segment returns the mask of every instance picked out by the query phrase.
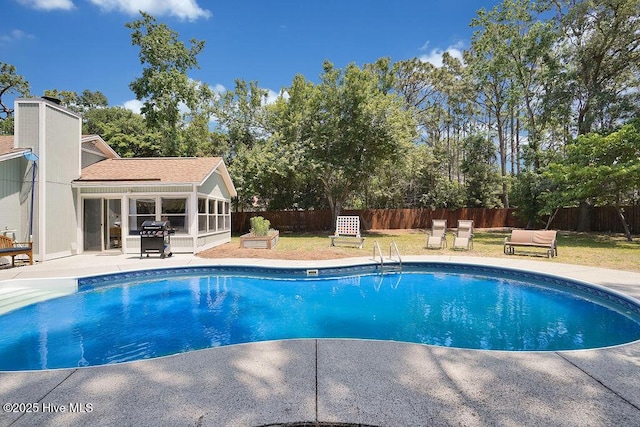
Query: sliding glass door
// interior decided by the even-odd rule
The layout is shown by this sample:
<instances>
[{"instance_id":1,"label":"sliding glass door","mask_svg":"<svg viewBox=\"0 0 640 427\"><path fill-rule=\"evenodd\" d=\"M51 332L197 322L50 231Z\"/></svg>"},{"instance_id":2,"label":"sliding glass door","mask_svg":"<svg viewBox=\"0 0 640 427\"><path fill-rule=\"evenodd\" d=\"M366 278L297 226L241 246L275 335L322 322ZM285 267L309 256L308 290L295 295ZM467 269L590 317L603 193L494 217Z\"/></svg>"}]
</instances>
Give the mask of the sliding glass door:
<instances>
[{"instance_id":1,"label":"sliding glass door","mask_svg":"<svg viewBox=\"0 0 640 427\"><path fill-rule=\"evenodd\" d=\"M121 199L104 199L100 198L92 199L86 198L83 203L83 229L84 251L98 251L121 248L122 244L121 221Z\"/></svg>"},{"instance_id":2,"label":"sliding glass door","mask_svg":"<svg viewBox=\"0 0 640 427\"><path fill-rule=\"evenodd\" d=\"M102 251L102 199L84 199L83 208L83 229L84 251Z\"/></svg>"}]
</instances>

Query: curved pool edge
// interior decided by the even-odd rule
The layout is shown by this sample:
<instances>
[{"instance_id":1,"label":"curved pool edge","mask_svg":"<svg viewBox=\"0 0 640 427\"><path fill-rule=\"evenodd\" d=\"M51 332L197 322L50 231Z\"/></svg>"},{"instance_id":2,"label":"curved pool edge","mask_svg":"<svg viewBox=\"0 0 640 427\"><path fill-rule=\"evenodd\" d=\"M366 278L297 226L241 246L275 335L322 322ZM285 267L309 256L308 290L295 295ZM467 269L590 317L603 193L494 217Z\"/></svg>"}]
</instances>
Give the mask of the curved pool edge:
<instances>
[{"instance_id":1,"label":"curved pool edge","mask_svg":"<svg viewBox=\"0 0 640 427\"><path fill-rule=\"evenodd\" d=\"M41 402L66 406L71 402L92 403L92 412L28 413L0 412L0 424L31 425L52 423L72 425L99 424L177 424L262 426L272 424L301 422L345 422L378 425L410 426L415 425L628 425L640 418L640 382L635 380L640 374L640 342L609 348L560 352L508 352L459 349L407 343L354 340L287 340L229 346L122 364L77 369L0 373L0 398L5 402ZM619 291L638 299L640 283L640 274L529 260L494 259L450 256L428 256L420 259L497 265L541 271L591 283ZM79 269L91 270L90 274L134 268L133 262L112 263L95 268L93 257L87 257L88 266L24 270L15 276L66 277ZM206 260L205 264L274 265L280 262L248 260ZM177 255L181 265L200 265L202 259ZM313 268L327 264L323 262L292 263Z\"/></svg>"}]
</instances>

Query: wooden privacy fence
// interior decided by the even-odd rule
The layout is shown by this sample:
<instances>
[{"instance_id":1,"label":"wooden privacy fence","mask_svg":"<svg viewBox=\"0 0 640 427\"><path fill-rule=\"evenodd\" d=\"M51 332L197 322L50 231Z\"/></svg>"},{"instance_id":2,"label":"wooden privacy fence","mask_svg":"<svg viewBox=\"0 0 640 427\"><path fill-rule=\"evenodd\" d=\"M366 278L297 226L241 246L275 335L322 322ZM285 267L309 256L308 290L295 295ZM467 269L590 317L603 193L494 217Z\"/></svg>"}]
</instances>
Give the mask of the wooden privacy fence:
<instances>
[{"instance_id":1,"label":"wooden privacy fence","mask_svg":"<svg viewBox=\"0 0 640 427\"><path fill-rule=\"evenodd\" d=\"M623 233L624 229L618 214L614 207L608 206L604 207L596 207L591 209L591 231L598 232L606 232ZM578 222L579 212L579 208L563 208L558 211L551 224L550 228L560 230L575 230ZM632 233L636 234L640 233L640 206L628 206L623 208L623 212L628 225Z\"/></svg>"},{"instance_id":2,"label":"wooden privacy fence","mask_svg":"<svg viewBox=\"0 0 640 427\"><path fill-rule=\"evenodd\" d=\"M396 229L423 229L430 228L433 219L446 219L448 227L455 227L458 219L474 219L474 226L478 228L521 227L521 222L513 216L514 209L461 208L456 210L438 209L377 209L355 210L343 210L340 215L353 215L361 217L361 227L365 230ZM327 209L320 210L292 211L236 212L232 213L232 233L247 233L250 227L249 218L253 216L262 216L271 222L271 227L283 231L333 231L335 224L333 224L331 211Z\"/></svg>"},{"instance_id":3,"label":"wooden privacy fence","mask_svg":"<svg viewBox=\"0 0 640 427\"><path fill-rule=\"evenodd\" d=\"M515 209L460 208L455 210L439 209L386 209L342 210L341 215L356 215L361 217L361 225L364 230L399 229L426 229L431 227L433 219L446 219L448 228L455 227L459 219L473 219L475 228L499 228L503 227L524 228L525 224L514 216ZM232 213L232 232L237 233L245 233L249 231L249 218L253 216L262 216L271 222L271 227L283 231L333 231L335 226L332 222L331 210L326 209L318 210L292 211L236 212ZM611 232L620 233L624 231L618 215L613 207L595 207L591 213L591 230L597 232ZM560 230L575 230L578 222L579 208L564 208L559 210L551 224L551 229ZM640 233L640 206L624 207L624 213L633 234Z\"/></svg>"}]
</instances>

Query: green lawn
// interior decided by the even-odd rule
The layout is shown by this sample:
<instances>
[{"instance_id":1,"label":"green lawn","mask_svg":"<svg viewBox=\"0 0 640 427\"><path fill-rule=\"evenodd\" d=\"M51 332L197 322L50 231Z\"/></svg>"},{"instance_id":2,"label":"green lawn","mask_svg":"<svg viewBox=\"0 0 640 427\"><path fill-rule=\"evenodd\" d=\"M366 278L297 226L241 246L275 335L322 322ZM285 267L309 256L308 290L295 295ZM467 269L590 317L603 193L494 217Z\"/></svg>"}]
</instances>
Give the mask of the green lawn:
<instances>
[{"instance_id":1,"label":"green lawn","mask_svg":"<svg viewBox=\"0 0 640 427\"><path fill-rule=\"evenodd\" d=\"M526 256L524 250L515 250L524 255L503 255L503 239L511 233L507 231L492 231L476 230L474 234L474 248L470 251L455 251L451 249L453 238L451 231L447 237L449 248L441 249L425 249L426 233L421 230L385 230L365 233L366 240L363 249L342 246L338 247L329 247L328 233L282 233L276 248L270 251L239 249L239 237L234 236L231 243L199 254L205 257L257 257L291 259L327 259L334 258L372 256L374 241L378 241L384 255L388 256L391 241L395 241L402 256L416 255L480 256L516 259L526 259L593 266L633 271L640 271L640 237L630 243L621 235L563 232L558 232L558 258L547 259L545 249L531 249Z\"/></svg>"}]
</instances>

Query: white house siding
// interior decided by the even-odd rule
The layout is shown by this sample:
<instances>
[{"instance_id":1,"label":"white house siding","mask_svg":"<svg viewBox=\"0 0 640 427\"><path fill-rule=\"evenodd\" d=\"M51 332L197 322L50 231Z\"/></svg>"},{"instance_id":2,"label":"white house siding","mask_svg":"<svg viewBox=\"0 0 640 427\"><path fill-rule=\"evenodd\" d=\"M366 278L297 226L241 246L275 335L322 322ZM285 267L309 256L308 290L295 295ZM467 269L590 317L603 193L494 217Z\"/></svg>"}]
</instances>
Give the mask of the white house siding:
<instances>
[{"instance_id":1,"label":"white house siding","mask_svg":"<svg viewBox=\"0 0 640 427\"><path fill-rule=\"evenodd\" d=\"M205 194L210 196L227 200L230 200L231 196L227 187L224 182L223 177L217 172L215 172L199 187L198 192L201 194Z\"/></svg>"},{"instance_id":2,"label":"white house siding","mask_svg":"<svg viewBox=\"0 0 640 427\"><path fill-rule=\"evenodd\" d=\"M0 162L0 235L5 235L18 241L23 242L28 240L28 230L30 195L31 184L30 179L26 182L22 178L27 166L27 161L22 158L14 158ZM3 258L4 263L11 262L10 258ZM5 230L13 230L10 232L5 232Z\"/></svg>"},{"instance_id":3,"label":"white house siding","mask_svg":"<svg viewBox=\"0 0 640 427\"><path fill-rule=\"evenodd\" d=\"M46 156L43 170L45 174L45 195L46 199L44 217L46 234L44 259L70 255L76 253L78 242L77 228L78 228L73 190L71 185L72 181L80 177L80 148L78 142L81 137L81 122L78 116L72 114L43 102L43 108L45 112L45 147Z\"/></svg>"},{"instance_id":4,"label":"white house siding","mask_svg":"<svg viewBox=\"0 0 640 427\"><path fill-rule=\"evenodd\" d=\"M103 160L106 158L103 154L99 153L91 152L83 150L82 155L82 163L81 167L83 168Z\"/></svg>"},{"instance_id":5,"label":"white house siding","mask_svg":"<svg viewBox=\"0 0 640 427\"><path fill-rule=\"evenodd\" d=\"M79 117L45 104L44 107L46 111L46 121L45 125L46 133L46 160L47 164L46 173L46 178L47 182L58 182L66 184L70 186L72 181L80 177L80 148L78 142L80 138L81 130L81 122Z\"/></svg>"},{"instance_id":6,"label":"white house siding","mask_svg":"<svg viewBox=\"0 0 640 427\"><path fill-rule=\"evenodd\" d=\"M45 244L46 252L45 259L55 258L75 254L77 250L77 232L78 222L76 217L74 197L69 185L58 183L47 182L47 202L45 206L46 235Z\"/></svg>"},{"instance_id":7,"label":"white house siding","mask_svg":"<svg viewBox=\"0 0 640 427\"><path fill-rule=\"evenodd\" d=\"M23 239L21 227L22 223L21 221L20 196L23 185L22 179L23 173L26 166L26 160L19 158L15 158L0 162L0 235L4 229L10 229L17 230L16 237L19 240Z\"/></svg>"},{"instance_id":8,"label":"white house siding","mask_svg":"<svg viewBox=\"0 0 640 427\"><path fill-rule=\"evenodd\" d=\"M229 243L231 239L230 236L230 232L222 232L220 233L212 234L200 236L197 239L197 245L196 252L201 252L205 250L225 243Z\"/></svg>"},{"instance_id":9,"label":"white house siding","mask_svg":"<svg viewBox=\"0 0 640 427\"><path fill-rule=\"evenodd\" d=\"M81 117L61 107L42 100L35 101L27 99L16 100L16 140L19 148L31 148L38 157L38 172L36 176L36 196L33 227L35 260L44 260L73 254L77 245L77 223L73 191L70 182L80 177L80 159ZM29 208L30 199L21 200L22 211ZM28 222L21 227L28 229Z\"/></svg>"},{"instance_id":10,"label":"white house siding","mask_svg":"<svg viewBox=\"0 0 640 427\"><path fill-rule=\"evenodd\" d=\"M182 186L178 185L164 186L146 186L133 185L129 186L107 187L108 186L100 187L81 187L81 195L96 195L103 194L107 195L116 194L121 194L136 195L137 198L141 195L146 195L158 193L190 193L192 188L190 185Z\"/></svg>"},{"instance_id":11,"label":"white house siding","mask_svg":"<svg viewBox=\"0 0 640 427\"><path fill-rule=\"evenodd\" d=\"M223 179L221 174L215 170L202 185L198 187L198 197L212 198L218 200L222 200L230 204L231 195ZM196 242L195 252L200 252L205 250L231 241L231 231L230 227L231 221L229 217L229 229L221 231L205 233L198 235ZM198 233L196 228L196 233Z\"/></svg>"},{"instance_id":12,"label":"white house siding","mask_svg":"<svg viewBox=\"0 0 640 427\"><path fill-rule=\"evenodd\" d=\"M15 114L15 138L16 148L31 148L34 153L39 156L41 155L39 143L41 134L40 117L40 102L24 102L16 103ZM25 184L21 186L22 192L18 203L21 220L18 238L24 241L29 241L29 228L31 204L31 198L26 196L26 191L30 191L31 187L31 176L25 178ZM33 242L34 246L34 252L37 256L39 244L39 230L38 215L40 203L39 200L40 193L38 181L40 173L38 164L34 194ZM17 176L23 176L27 171L23 171ZM29 188L24 188L27 184Z\"/></svg>"},{"instance_id":13,"label":"white house siding","mask_svg":"<svg viewBox=\"0 0 640 427\"><path fill-rule=\"evenodd\" d=\"M18 144L18 148L32 148L35 153L40 156L39 150L40 130L40 103L36 102L21 102L16 105L15 118L16 127L15 130L15 139Z\"/></svg>"}]
</instances>

